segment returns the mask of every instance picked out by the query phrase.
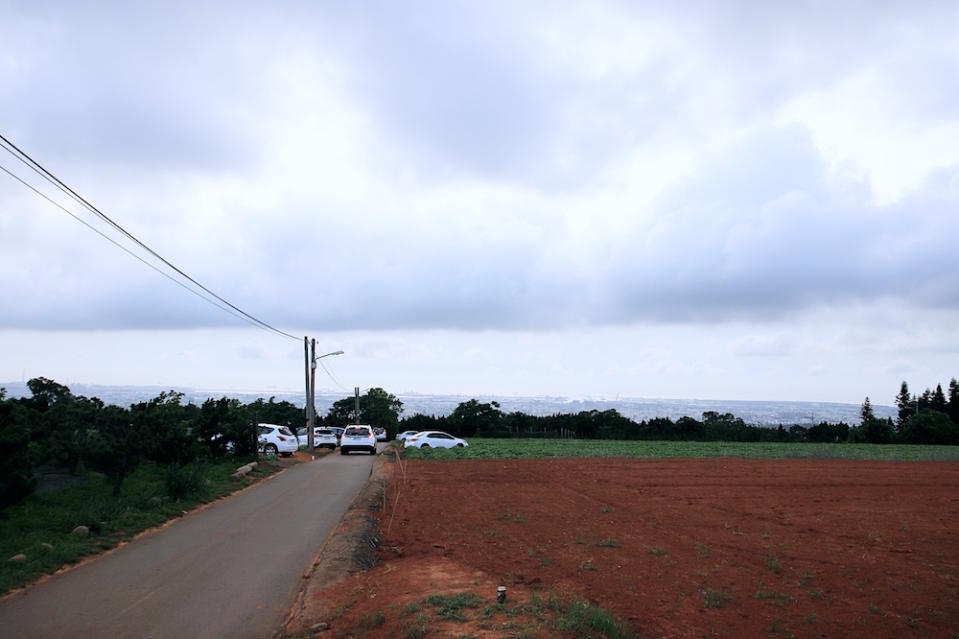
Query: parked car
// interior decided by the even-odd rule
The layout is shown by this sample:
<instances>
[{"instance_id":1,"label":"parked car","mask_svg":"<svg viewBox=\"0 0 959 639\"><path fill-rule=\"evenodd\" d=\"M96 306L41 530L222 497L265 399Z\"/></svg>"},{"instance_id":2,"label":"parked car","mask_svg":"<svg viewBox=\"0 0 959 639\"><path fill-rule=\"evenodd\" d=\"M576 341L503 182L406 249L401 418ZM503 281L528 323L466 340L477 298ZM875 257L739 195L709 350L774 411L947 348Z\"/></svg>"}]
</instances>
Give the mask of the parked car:
<instances>
[{"instance_id":1,"label":"parked car","mask_svg":"<svg viewBox=\"0 0 959 639\"><path fill-rule=\"evenodd\" d=\"M419 431L408 430L397 434L396 437L396 441L403 441L407 438L418 433Z\"/></svg>"},{"instance_id":2,"label":"parked car","mask_svg":"<svg viewBox=\"0 0 959 639\"><path fill-rule=\"evenodd\" d=\"M346 454L353 450L360 450L365 451L372 455L376 453L376 440L372 428L368 425L351 425L346 427L340 439L340 450L341 454Z\"/></svg>"},{"instance_id":3,"label":"parked car","mask_svg":"<svg viewBox=\"0 0 959 639\"><path fill-rule=\"evenodd\" d=\"M298 448L298 443L296 437L292 431L285 426L261 423L258 426L258 448L268 454L280 454L284 456L291 456Z\"/></svg>"},{"instance_id":4,"label":"parked car","mask_svg":"<svg viewBox=\"0 0 959 639\"><path fill-rule=\"evenodd\" d=\"M338 443L338 437L333 428L318 426L314 428L314 448L323 447L328 447L334 450ZM308 446L308 434L306 428L301 428L295 431L299 446Z\"/></svg>"},{"instance_id":5,"label":"parked car","mask_svg":"<svg viewBox=\"0 0 959 639\"><path fill-rule=\"evenodd\" d=\"M404 440L404 447L419 448L444 448L467 447L468 443L464 440L453 436L447 433L439 431L423 431L407 437Z\"/></svg>"},{"instance_id":6,"label":"parked car","mask_svg":"<svg viewBox=\"0 0 959 639\"><path fill-rule=\"evenodd\" d=\"M345 429L342 427L335 426L331 426L330 429L334 434L338 441L341 437Z\"/></svg>"},{"instance_id":7,"label":"parked car","mask_svg":"<svg viewBox=\"0 0 959 639\"><path fill-rule=\"evenodd\" d=\"M387 433L385 428L381 427L375 427L373 430L376 441L387 441Z\"/></svg>"},{"instance_id":8,"label":"parked car","mask_svg":"<svg viewBox=\"0 0 959 639\"><path fill-rule=\"evenodd\" d=\"M327 447L334 451L338 444L337 437L333 430L329 428L316 428L314 431L314 448L322 448Z\"/></svg>"}]
</instances>

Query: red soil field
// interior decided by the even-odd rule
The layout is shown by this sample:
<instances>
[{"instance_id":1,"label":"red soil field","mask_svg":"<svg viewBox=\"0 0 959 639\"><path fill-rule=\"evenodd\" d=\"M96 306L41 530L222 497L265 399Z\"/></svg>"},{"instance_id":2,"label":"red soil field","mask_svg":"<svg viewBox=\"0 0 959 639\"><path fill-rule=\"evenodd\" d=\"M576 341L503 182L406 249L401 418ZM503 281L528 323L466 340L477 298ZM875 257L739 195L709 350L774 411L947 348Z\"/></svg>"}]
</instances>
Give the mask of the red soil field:
<instances>
[{"instance_id":1,"label":"red soil field","mask_svg":"<svg viewBox=\"0 0 959 639\"><path fill-rule=\"evenodd\" d=\"M379 516L381 561L377 566L329 589L322 597L338 604L329 619L332 636L392 637L405 633L401 607L432 594L473 591L491 605L497 584L507 585L510 605L529 600L530 593L560 592L583 598L617 617L640 637L959 637L959 463L820 460L759 460L712 458L675 460L591 459L484 461L411 461L395 466ZM470 622L429 622L426 636L504 636L473 611ZM540 636L561 636L544 627Z\"/></svg>"}]
</instances>

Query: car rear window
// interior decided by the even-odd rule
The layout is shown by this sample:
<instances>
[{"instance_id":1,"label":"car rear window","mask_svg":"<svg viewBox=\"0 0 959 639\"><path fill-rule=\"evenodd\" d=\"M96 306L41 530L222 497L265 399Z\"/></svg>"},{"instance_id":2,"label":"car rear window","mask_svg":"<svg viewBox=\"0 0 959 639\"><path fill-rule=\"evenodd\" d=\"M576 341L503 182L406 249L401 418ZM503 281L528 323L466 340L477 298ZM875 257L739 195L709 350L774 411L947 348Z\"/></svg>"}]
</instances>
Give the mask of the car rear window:
<instances>
[{"instance_id":1,"label":"car rear window","mask_svg":"<svg viewBox=\"0 0 959 639\"><path fill-rule=\"evenodd\" d=\"M319 429L315 432L320 435L331 435L333 434L331 430L327 429Z\"/></svg>"},{"instance_id":2,"label":"car rear window","mask_svg":"<svg viewBox=\"0 0 959 639\"><path fill-rule=\"evenodd\" d=\"M346 429L345 433L347 436L358 437L365 437L369 435L369 430L362 428L355 427Z\"/></svg>"},{"instance_id":3,"label":"car rear window","mask_svg":"<svg viewBox=\"0 0 959 639\"><path fill-rule=\"evenodd\" d=\"M293 436L293 434L288 428L284 427L280 427L277 429L279 433L288 436Z\"/></svg>"}]
</instances>

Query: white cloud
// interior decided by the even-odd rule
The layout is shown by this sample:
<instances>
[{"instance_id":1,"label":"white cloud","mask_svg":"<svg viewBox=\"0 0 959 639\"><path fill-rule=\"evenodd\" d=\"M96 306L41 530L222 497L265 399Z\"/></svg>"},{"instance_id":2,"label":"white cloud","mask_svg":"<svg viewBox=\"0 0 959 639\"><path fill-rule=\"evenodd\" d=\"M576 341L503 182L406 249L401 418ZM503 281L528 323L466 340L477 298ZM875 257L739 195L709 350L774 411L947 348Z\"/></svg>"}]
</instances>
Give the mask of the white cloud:
<instances>
[{"instance_id":1,"label":"white cloud","mask_svg":"<svg viewBox=\"0 0 959 639\"><path fill-rule=\"evenodd\" d=\"M808 348L806 317L872 307L927 327L922 317L954 313L959 303L951 238L959 236L959 121L955 116L957 64L956 7L947 3L818 5L690 4L662 7L602 2L485 5L437 3L269 8L170 5L91 11L41 4L5 8L0 33L0 117L6 134L166 257L242 308L296 333L372 331L356 342L394 363L409 354L437 363L443 374L401 369L428 387L460 375L464 389L494 379L543 380L536 388L584 386L634 373L668 380L652 394L670 395L683 379L698 380L705 395L727 392L749 398L750 366L793 358ZM0 174L1 336L29 330L207 329L242 325L152 273ZM559 335L659 334L668 346L631 349L637 360L595 364L590 350L565 359L548 351L571 348ZM476 348L448 342L470 371L447 369L437 331L476 336ZM807 357L800 368L825 383L840 383L820 361ZM949 346L937 328L904 338L906 344ZM704 354L682 346L717 334L731 342ZM903 327L892 323L866 334L888 345ZM896 370L919 366L904 349L887 355ZM834 350L855 342L858 329L836 334ZM28 175L5 154L0 163ZM380 344L376 334L403 334Z\"/></svg>"}]
</instances>

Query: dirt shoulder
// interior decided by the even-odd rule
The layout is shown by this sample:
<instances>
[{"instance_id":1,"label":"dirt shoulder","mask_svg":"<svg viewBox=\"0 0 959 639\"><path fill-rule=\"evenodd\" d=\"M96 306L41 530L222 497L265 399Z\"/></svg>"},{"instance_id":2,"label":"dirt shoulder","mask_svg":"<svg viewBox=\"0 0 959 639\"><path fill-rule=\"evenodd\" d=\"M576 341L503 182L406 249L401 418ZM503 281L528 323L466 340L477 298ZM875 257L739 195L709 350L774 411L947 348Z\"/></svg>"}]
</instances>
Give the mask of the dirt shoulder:
<instances>
[{"instance_id":1,"label":"dirt shoulder","mask_svg":"<svg viewBox=\"0 0 959 639\"><path fill-rule=\"evenodd\" d=\"M330 534L318 552L309 570L304 575L304 584L281 632L282 635L297 636L308 634L313 627L334 615L339 602L328 595L328 590L350 576L372 568L377 560L376 548L379 542L377 531L377 518L385 503L386 491L395 468L395 456L391 447L376 456L369 480L353 501L338 525Z\"/></svg>"}]
</instances>

